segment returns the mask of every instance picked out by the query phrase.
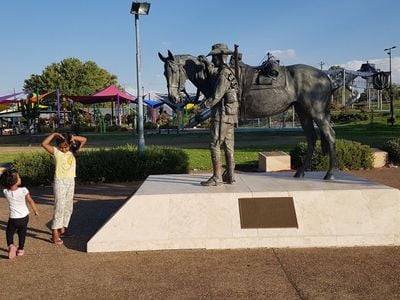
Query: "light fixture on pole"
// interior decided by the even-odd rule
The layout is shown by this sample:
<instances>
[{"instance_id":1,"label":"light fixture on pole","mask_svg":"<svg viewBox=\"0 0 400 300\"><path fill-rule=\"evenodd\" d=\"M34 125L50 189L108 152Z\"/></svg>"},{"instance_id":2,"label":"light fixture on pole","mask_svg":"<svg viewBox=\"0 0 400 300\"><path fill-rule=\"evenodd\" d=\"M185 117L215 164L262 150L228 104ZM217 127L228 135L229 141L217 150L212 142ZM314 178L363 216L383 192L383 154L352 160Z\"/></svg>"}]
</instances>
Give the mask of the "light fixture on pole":
<instances>
[{"instance_id":1,"label":"light fixture on pole","mask_svg":"<svg viewBox=\"0 0 400 300\"><path fill-rule=\"evenodd\" d=\"M143 120L143 100L140 94L141 80L141 58L140 54L139 33L139 15L148 15L150 8L150 3L144 2L145 3L136 2L132 2L131 12L130 13L135 15L136 44L136 61L137 83L137 125L139 137L138 144L138 149L140 152L144 151L145 147L144 135Z\"/></svg>"},{"instance_id":2,"label":"light fixture on pole","mask_svg":"<svg viewBox=\"0 0 400 300\"><path fill-rule=\"evenodd\" d=\"M392 47L384 49L384 51L387 51L387 53L389 56L389 70L390 78L389 87L390 105L390 117L388 120L391 124L393 126L395 122L394 108L393 101L392 82L391 60L391 56L392 50L396 48L396 46L392 46Z\"/></svg>"}]
</instances>

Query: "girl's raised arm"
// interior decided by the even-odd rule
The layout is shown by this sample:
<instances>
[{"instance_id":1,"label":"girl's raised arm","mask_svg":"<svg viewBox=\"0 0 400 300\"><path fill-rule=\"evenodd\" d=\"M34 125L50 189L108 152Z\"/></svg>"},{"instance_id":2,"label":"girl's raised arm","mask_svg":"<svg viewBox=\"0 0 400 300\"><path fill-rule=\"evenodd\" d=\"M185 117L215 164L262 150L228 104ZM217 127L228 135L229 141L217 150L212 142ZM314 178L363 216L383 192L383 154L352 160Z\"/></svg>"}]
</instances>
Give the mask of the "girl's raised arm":
<instances>
[{"instance_id":1,"label":"girl's raised arm","mask_svg":"<svg viewBox=\"0 0 400 300\"><path fill-rule=\"evenodd\" d=\"M82 148L83 148L87 141L87 138L82 136L76 135L72 135L71 140L73 142L78 142L80 143L79 150Z\"/></svg>"},{"instance_id":2,"label":"girl's raised arm","mask_svg":"<svg viewBox=\"0 0 400 300\"><path fill-rule=\"evenodd\" d=\"M50 144L53 139L57 137L64 138L60 133L55 132L51 134L44 139L41 144L44 149L51 154L54 154L54 149L52 145Z\"/></svg>"}]
</instances>

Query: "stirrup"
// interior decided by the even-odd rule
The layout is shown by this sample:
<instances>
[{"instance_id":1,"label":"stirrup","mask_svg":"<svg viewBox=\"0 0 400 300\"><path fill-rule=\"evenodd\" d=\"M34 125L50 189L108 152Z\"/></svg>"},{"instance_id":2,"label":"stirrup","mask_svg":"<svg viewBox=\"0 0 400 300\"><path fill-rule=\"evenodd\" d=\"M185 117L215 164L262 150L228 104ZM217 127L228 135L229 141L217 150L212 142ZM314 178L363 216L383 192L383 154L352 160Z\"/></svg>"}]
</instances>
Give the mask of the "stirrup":
<instances>
[{"instance_id":1,"label":"stirrup","mask_svg":"<svg viewBox=\"0 0 400 300\"><path fill-rule=\"evenodd\" d=\"M203 186L219 186L223 184L222 180L217 178L213 176L211 177L206 181L203 181L199 183Z\"/></svg>"}]
</instances>

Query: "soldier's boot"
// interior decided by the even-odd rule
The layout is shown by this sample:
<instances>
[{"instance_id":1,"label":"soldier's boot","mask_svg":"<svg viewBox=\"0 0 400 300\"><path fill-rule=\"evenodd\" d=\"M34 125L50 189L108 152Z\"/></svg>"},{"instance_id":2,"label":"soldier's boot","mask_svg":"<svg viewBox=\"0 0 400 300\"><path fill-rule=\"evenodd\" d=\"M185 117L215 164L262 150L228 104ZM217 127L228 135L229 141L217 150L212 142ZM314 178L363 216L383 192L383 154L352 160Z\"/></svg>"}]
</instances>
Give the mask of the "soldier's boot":
<instances>
[{"instance_id":1,"label":"soldier's boot","mask_svg":"<svg viewBox=\"0 0 400 300\"><path fill-rule=\"evenodd\" d=\"M226 170L224 172L222 176L223 182L229 184L234 184L236 181L234 175L235 164L234 157L232 153L225 153L226 166Z\"/></svg>"},{"instance_id":2,"label":"soldier's boot","mask_svg":"<svg viewBox=\"0 0 400 300\"><path fill-rule=\"evenodd\" d=\"M199 183L203 186L219 186L223 184L222 178L221 159L213 156L212 160L213 166L213 176L211 177L206 181L203 181Z\"/></svg>"}]
</instances>

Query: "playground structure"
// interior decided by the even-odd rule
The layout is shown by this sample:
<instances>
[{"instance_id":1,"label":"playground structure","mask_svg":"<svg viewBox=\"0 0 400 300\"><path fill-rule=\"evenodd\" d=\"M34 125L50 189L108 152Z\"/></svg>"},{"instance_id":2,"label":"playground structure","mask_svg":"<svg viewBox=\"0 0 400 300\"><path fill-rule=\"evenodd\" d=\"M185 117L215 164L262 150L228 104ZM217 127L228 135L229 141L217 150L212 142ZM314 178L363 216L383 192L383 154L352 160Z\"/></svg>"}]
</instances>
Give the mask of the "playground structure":
<instances>
[{"instance_id":1,"label":"playground structure","mask_svg":"<svg viewBox=\"0 0 400 300\"><path fill-rule=\"evenodd\" d=\"M356 71L343 69L339 67L330 69L325 71L331 79L333 85L341 85L341 106L353 105L359 101L362 92L366 94L366 98L368 109L372 109L373 102L377 102L377 109L382 111L383 103L382 94L382 90L388 88L390 72L383 72L376 69L374 64L370 64L368 61L361 65L360 69ZM346 90L350 91L350 98L346 100Z\"/></svg>"},{"instance_id":2,"label":"playground structure","mask_svg":"<svg viewBox=\"0 0 400 300\"><path fill-rule=\"evenodd\" d=\"M121 127L125 122L124 126L134 125L133 112L133 107L136 103L136 98L129 94L121 91L114 86L110 86L97 93L87 96L61 96L58 90L29 98L24 92L14 93L0 97L0 104L3 111L0 112L0 135L7 135L28 132L32 133L37 132L39 126L49 126L51 131L57 128L63 128L67 124L74 126L84 123L98 127L99 133L105 133L107 126L114 126ZM143 104L148 108L148 113L149 119L155 122L157 117L155 113L156 108L163 104L163 102L146 99ZM97 104L109 102L111 107L106 107ZM42 105L43 101L54 103L52 105ZM74 103L82 104L78 107Z\"/></svg>"},{"instance_id":3,"label":"playground structure","mask_svg":"<svg viewBox=\"0 0 400 300\"><path fill-rule=\"evenodd\" d=\"M94 114L98 124L99 124L99 132L101 133L105 133L106 131L106 125L103 114L101 112L98 108L95 107L94 110Z\"/></svg>"}]
</instances>

